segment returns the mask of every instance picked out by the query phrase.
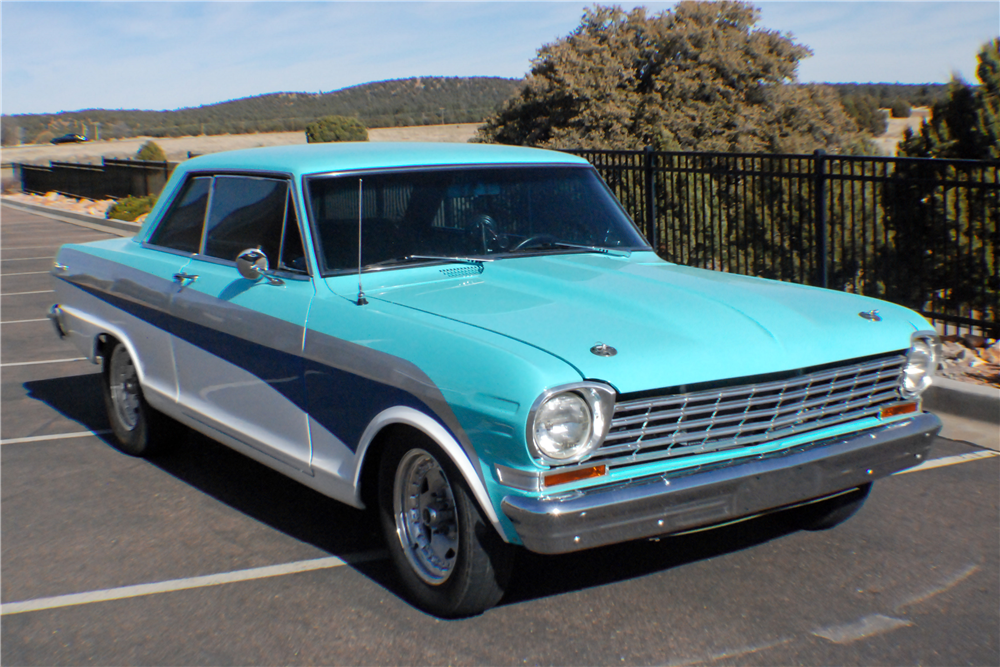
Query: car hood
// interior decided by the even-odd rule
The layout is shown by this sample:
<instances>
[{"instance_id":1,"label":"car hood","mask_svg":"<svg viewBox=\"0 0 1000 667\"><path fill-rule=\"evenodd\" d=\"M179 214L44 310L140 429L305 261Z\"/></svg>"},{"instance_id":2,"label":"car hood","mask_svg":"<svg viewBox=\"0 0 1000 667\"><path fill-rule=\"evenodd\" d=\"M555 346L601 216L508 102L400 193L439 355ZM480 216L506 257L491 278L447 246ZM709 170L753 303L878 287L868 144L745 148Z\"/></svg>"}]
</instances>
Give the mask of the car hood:
<instances>
[{"instance_id":1,"label":"car hood","mask_svg":"<svg viewBox=\"0 0 1000 667\"><path fill-rule=\"evenodd\" d=\"M668 264L647 253L629 258L588 254L539 256L507 259L485 264L482 274L413 284L383 284L367 294L372 297L495 332L549 352L574 366L583 378L607 381L623 393L808 367L907 348L911 332L928 326L919 316L908 309L858 295ZM616 348L615 356L596 356L590 349L600 343ZM877 308L882 321L870 321L858 315ZM393 271L397 280L407 271Z\"/></svg>"}]
</instances>

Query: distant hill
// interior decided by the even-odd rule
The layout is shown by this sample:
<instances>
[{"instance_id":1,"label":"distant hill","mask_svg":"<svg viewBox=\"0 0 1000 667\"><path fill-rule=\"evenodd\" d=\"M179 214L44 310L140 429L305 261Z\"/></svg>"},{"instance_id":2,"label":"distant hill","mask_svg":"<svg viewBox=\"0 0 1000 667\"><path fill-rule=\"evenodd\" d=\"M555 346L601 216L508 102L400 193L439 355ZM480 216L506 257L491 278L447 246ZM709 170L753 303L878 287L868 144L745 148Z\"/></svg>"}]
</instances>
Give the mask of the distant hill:
<instances>
[{"instance_id":1,"label":"distant hill","mask_svg":"<svg viewBox=\"0 0 1000 667\"><path fill-rule=\"evenodd\" d=\"M54 136L71 132L85 133L92 138L123 138L135 136L167 137L304 130L306 124L323 116L335 114L355 117L368 127L387 127L476 122L481 121L517 92L522 84L522 80L493 77L421 77L369 83L327 93L275 93L233 100L211 105L167 111L117 110L94 109L52 114L3 115L3 145L46 142Z\"/></svg>"}]
</instances>

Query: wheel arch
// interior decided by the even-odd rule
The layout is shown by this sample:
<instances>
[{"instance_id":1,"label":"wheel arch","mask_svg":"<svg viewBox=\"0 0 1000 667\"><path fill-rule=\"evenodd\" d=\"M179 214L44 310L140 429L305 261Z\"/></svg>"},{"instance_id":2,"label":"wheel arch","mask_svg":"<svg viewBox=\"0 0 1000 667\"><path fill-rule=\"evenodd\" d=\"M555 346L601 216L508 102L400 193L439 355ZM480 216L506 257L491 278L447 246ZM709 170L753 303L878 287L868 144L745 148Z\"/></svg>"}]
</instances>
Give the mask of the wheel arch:
<instances>
[{"instance_id":1,"label":"wheel arch","mask_svg":"<svg viewBox=\"0 0 1000 667\"><path fill-rule=\"evenodd\" d=\"M484 482L478 473L476 465L459 442L440 422L424 413L406 406L397 406L383 411L373 419L363 434L357 455L359 461L354 482L357 505L364 507L372 507L377 494L379 462L388 444L408 435L416 435L427 438L443 452L461 475L484 514L504 541L508 541Z\"/></svg>"}]
</instances>

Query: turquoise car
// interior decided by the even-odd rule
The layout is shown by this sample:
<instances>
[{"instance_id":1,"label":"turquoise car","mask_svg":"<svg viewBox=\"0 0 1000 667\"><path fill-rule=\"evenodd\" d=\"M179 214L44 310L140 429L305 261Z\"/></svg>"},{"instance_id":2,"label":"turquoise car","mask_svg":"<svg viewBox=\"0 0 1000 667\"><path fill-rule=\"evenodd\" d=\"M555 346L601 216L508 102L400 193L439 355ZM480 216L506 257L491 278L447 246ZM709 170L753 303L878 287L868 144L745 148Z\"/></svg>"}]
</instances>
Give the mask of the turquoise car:
<instances>
[{"instance_id":1,"label":"turquoise car","mask_svg":"<svg viewBox=\"0 0 1000 667\"><path fill-rule=\"evenodd\" d=\"M550 555L691 530L776 511L805 528L830 528L858 510L874 480L920 463L941 425L919 402L937 366L939 339L925 320L908 309L856 295L680 266L660 260L590 164L559 152L485 145L363 143L264 148L207 155L181 163L137 236L62 247L53 270L58 298L50 313L58 331L103 368L105 402L118 448L144 457L172 444L179 421L338 501L376 514L404 590L418 607L444 617L478 614L501 600L518 548Z\"/></svg>"}]
</instances>

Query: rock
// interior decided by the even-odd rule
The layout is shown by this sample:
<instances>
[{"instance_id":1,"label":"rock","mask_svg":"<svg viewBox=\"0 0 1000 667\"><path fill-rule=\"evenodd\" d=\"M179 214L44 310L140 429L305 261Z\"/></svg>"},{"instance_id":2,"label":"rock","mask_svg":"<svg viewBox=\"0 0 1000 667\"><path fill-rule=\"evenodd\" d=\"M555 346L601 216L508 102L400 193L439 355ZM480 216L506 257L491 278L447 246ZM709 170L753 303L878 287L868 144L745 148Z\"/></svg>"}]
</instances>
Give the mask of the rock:
<instances>
[{"instance_id":1,"label":"rock","mask_svg":"<svg viewBox=\"0 0 1000 667\"><path fill-rule=\"evenodd\" d=\"M967 347L975 349L978 348L985 348L988 344L988 339L982 336L970 334L966 334L961 337L961 342Z\"/></svg>"},{"instance_id":2,"label":"rock","mask_svg":"<svg viewBox=\"0 0 1000 667\"><path fill-rule=\"evenodd\" d=\"M1000 340L993 343L993 345L986 348L980 355L983 360L989 363L996 364L1000 364Z\"/></svg>"},{"instance_id":3,"label":"rock","mask_svg":"<svg viewBox=\"0 0 1000 667\"><path fill-rule=\"evenodd\" d=\"M942 357L946 360L956 359L967 351L966 347L957 342L944 342L942 346Z\"/></svg>"}]
</instances>

